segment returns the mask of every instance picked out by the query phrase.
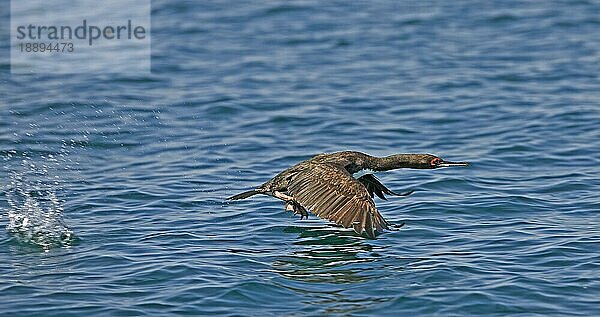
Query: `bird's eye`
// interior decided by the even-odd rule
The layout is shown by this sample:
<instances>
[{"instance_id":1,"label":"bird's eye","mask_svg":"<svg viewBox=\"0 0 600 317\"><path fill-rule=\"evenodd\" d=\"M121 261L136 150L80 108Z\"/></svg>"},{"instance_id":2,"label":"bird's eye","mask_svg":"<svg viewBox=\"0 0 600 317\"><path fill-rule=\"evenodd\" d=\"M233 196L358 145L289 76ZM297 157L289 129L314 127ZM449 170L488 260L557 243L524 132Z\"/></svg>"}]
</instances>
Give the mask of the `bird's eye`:
<instances>
[{"instance_id":1,"label":"bird's eye","mask_svg":"<svg viewBox=\"0 0 600 317\"><path fill-rule=\"evenodd\" d=\"M441 159L436 157L437 158L433 158L430 162L431 165L434 166L439 165L441 163Z\"/></svg>"}]
</instances>

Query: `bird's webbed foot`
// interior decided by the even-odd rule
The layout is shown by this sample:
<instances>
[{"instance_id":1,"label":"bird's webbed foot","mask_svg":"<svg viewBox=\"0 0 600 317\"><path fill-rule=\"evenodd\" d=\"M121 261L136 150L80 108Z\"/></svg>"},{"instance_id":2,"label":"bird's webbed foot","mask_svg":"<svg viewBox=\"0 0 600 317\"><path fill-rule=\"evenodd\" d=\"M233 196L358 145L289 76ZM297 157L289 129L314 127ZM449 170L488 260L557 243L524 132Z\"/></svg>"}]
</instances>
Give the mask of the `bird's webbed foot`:
<instances>
[{"instance_id":1,"label":"bird's webbed foot","mask_svg":"<svg viewBox=\"0 0 600 317\"><path fill-rule=\"evenodd\" d=\"M300 220L307 219L308 219L308 213L306 209L297 202L293 200L288 200L285 207L286 211L293 211L295 215L296 214L302 215L301 216Z\"/></svg>"}]
</instances>

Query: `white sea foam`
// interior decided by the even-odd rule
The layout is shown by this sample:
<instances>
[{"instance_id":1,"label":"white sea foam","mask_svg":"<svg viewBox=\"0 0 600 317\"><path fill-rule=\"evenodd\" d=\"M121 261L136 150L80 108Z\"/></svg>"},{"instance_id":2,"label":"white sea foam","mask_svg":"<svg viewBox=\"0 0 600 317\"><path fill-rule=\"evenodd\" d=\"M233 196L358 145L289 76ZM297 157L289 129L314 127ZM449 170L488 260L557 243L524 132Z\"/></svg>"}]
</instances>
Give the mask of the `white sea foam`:
<instances>
[{"instance_id":1,"label":"white sea foam","mask_svg":"<svg viewBox=\"0 0 600 317\"><path fill-rule=\"evenodd\" d=\"M52 155L42 157L39 164L25 155L19 165L9 172L9 182L4 191L8 202L8 222L5 229L19 242L33 244L47 250L53 247L70 245L75 237L72 230L66 225L63 219L64 203L56 194L60 189L57 177L53 177L51 173L59 163Z\"/></svg>"}]
</instances>

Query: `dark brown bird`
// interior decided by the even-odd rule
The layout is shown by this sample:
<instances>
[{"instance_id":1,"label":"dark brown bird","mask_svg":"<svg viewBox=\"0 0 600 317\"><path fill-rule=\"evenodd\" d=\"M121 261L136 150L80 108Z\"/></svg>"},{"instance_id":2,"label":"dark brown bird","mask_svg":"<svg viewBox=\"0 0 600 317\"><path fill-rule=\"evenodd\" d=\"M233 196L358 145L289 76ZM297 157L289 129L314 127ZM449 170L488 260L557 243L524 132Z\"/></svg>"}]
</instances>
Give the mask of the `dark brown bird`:
<instances>
[{"instance_id":1,"label":"dark brown bird","mask_svg":"<svg viewBox=\"0 0 600 317\"><path fill-rule=\"evenodd\" d=\"M383 157L374 157L361 152L346 151L328 154L321 154L288 168L255 189L238 194L226 199L231 200L244 199L257 194L264 194L286 201L285 209L301 215L301 219L308 218L307 208L321 218L331 221L346 228L352 227L357 234L365 233L370 238L375 238L375 234L381 232L385 229L390 229L390 225L377 210L373 200L374 194L380 198L386 200L384 194L400 196L408 196L412 191L399 194L390 190L378 181L372 173L402 168L425 169L431 169L455 166L467 166L468 162L449 162L430 154L399 154Z\"/></svg>"}]
</instances>

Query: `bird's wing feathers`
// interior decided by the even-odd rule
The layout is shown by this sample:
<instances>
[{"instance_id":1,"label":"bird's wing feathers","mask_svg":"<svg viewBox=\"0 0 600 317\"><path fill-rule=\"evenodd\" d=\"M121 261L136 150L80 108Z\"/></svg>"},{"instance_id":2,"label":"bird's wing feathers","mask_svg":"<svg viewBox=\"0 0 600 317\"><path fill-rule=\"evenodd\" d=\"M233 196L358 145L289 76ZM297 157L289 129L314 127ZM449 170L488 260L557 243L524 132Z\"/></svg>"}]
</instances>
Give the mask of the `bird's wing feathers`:
<instances>
[{"instance_id":1,"label":"bird's wing feathers","mask_svg":"<svg viewBox=\"0 0 600 317\"><path fill-rule=\"evenodd\" d=\"M367 174L356 179L363 184L367 190L371 198L373 198L375 193L380 199L387 200L384 194L399 196L405 196L410 195L413 191L409 191L401 193L397 193L389 189L385 186L372 174Z\"/></svg>"},{"instance_id":2,"label":"bird's wing feathers","mask_svg":"<svg viewBox=\"0 0 600 317\"><path fill-rule=\"evenodd\" d=\"M295 175L290 181L287 188L288 193L302 205L320 217L334 222L346 228L352 227L358 233L366 232L367 236L375 238L375 231L380 232L388 228L388 223L377 210L373 201L363 184L353 178L343 167L328 163L311 164L311 166L303 171Z\"/></svg>"}]
</instances>

